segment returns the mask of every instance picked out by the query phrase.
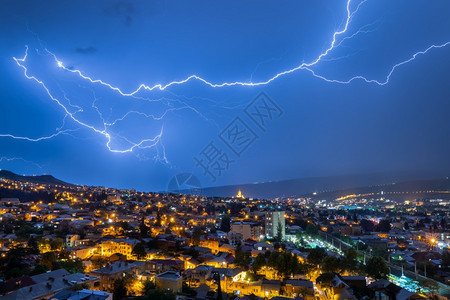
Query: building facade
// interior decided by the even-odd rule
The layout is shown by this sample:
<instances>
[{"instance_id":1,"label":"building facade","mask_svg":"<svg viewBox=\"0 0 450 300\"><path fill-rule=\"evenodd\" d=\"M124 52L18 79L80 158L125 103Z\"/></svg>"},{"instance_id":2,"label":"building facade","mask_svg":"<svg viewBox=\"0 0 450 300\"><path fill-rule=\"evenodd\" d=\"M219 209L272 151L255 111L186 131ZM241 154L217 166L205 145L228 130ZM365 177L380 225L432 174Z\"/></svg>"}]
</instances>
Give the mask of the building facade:
<instances>
[{"instance_id":1,"label":"building facade","mask_svg":"<svg viewBox=\"0 0 450 300\"><path fill-rule=\"evenodd\" d=\"M285 212L283 211L269 211L265 213L265 234L267 238L275 238L277 237L280 232L281 234L281 239L284 240L285 236L285 216L284 218Z\"/></svg>"}]
</instances>

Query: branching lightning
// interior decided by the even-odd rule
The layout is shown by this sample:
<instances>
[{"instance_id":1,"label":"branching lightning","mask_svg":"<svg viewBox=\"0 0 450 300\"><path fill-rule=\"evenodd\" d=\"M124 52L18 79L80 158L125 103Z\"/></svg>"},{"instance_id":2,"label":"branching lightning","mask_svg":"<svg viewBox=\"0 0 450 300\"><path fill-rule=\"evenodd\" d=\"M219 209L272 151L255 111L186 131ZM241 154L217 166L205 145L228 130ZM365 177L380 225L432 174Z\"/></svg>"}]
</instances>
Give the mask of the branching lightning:
<instances>
[{"instance_id":1,"label":"branching lightning","mask_svg":"<svg viewBox=\"0 0 450 300\"><path fill-rule=\"evenodd\" d=\"M2 156L4 157L0 157L0 163L7 161L6 162L18 161L22 161L26 163L34 165L40 169L44 168L39 164L35 162L28 160L25 159L21 157L8 157Z\"/></svg>"},{"instance_id":2,"label":"branching lightning","mask_svg":"<svg viewBox=\"0 0 450 300\"><path fill-rule=\"evenodd\" d=\"M115 149L110 146L112 138L111 134L107 130L109 124L103 123L104 127L99 129L80 120L74 115L81 110L79 109L75 112L70 112L68 108L63 105L61 101L54 97L45 83L34 76L28 74L28 68L23 64L26 60L28 55L28 47L26 47L26 51L23 58L13 58L18 66L24 70L24 74L27 79L33 80L43 87L48 96L62 108L65 114L65 118L69 117L71 119L77 124L94 132L103 136L107 140L106 145L109 151L116 153L124 153L131 152L137 148L144 149L151 148L158 144L162 136L163 128L161 130L155 137L148 139L144 139L136 143L129 140L127 140L132 146L125 149ZM35 142L47 139L53 138L70 130L60 130L53 134L45 137L36 138L20 137L9 134L4 134L0 136L9 137L16 139L20 139Z\"/></svg>"},{"instance_id":3,"label":"branching lightning","mask_svg":"<svg viewBox=\"0 0 450 300\"><path fill-rule=\"evenodd\" d=\"M82 78L91 82L103 85L119 93L123 96L132 96L143 90L151 91L156 90L165 90L172 86L185 84L191 81L196 80L201 82L208 86L215 88L238 86L251 87L266 85L279 78L295 72L299 70L305 70L310 71L317 78L330 82L346 84L358 79L360 79L368 83L375 83L379 85L384 85L388 83L392 74L397 68L414 60L418 55L425 54L429 51L436 48L442 48L448 46L450 41L439 45L433 45L422 51L415 53L412 57L393 66L385 79L381 81L373 79L369 79L360 75L355 76L347 80L341 80L327 79L326 77L316 74L311 68L317 65L335 49L341 45L345 40L350 39L361 33L366 33L371 31L363 29L373 24L369 24L364 26L350 36L339 39L338 38L347 32L351 21L360 8L367 0L360 1L355 10L351 11L350 7L353 0L348 0L346 6L346 18L343 28L333 33L330 46L315 59L308 63L304 62L296 67L280 72L265 80L256 82L250 81L240 81L216 83L207 80L197 75L191 75L182 80L178 80L165 84L156 84L152 86L141 84L134 91L128 92L124 92L118 87L112 85L100 79L94 79L89 76L83 74L80 70L67 68L62 61L57 58L56 55L46 49L49 54L52 55L58 67L78 75Z\"/></svg>"},{"instance_id":4,"label":"branching lightning","mask_svg":"<svg viewBox=\"0 0 450 300\"><path fill-rule=\"evenodd\" d=\"M427 53L432 50L447 47L450 42L430 46L424 50L415 53L407 59L392 66L385 78L381 80L373 79L358 75L345 80L331 79L317 73L314 69L319 63L333 60L328 57L331 52L342 45L345 41L351 39L360 34L372 32L368 27L374 24L369 24L349 35L349 25L356 14L367 0L363 0L354 5L352 0L346 0L346 17L341 28L333 33L329 46L313 60L309 62L304 62L290 69L282 71L262 81L247 81L213 82L194 74L180 80L176 80L165 84L160 83L152 85L140 84L135 90L127 92L116 86L102 80L86 75L80 70L67 67L56 55L45 48L45 52L52 57L57 66L65 71L76 75L92 84L98 84L106 87L124 97L132 97L142 99L137 94L144 91L150 92L155 90L164 91L174 86L186 84L193 81L197 81L212 88L219 88L239 86L244 87L252 87L268 85L277 79L301 70L308 71L315 77L330 83L348 84L357 80L361 80L367 83L373 83L382 86L388 84L393 73L400 67L413 61L418 57ZM103 117L94 100L92 106L97 112L104 124L100 127L89 124L77 117L77 113L83 111L81 107L70 104L68 97L64 96L70 107L78 109L73 112L52 94L44 82L29 73L25 63L28 53L28 46L23 58L13 58L17 65L24 70L25 77L38 83L55 103L61 107L65 115L64 119L70 119L78 126L89 130L104 137L108 150L117 153L127 153L137 149L145 149L153 147L159 144L164 148L160 141L164 131L162 127L159 133L152 138L134 142L125 137L118 136L129 143L130 147L119 149L111 146L112 134L108 129L132 115L138 115L155 120L162 120L170 112L182 109L190 109L201 115L196 109L188 105L180 107L173 107L168 109L160 115L150 114L135 110L131 110L109 122ZM0 134L0 137L7 137L34 142L50 139L69 132L62 127L57 129L56 133L44 137L34 138L15 136L11 134ZM164 153L163 160L167 161ZM352 11L351 6L356 6Z\"/></svg>"}]
</instances>

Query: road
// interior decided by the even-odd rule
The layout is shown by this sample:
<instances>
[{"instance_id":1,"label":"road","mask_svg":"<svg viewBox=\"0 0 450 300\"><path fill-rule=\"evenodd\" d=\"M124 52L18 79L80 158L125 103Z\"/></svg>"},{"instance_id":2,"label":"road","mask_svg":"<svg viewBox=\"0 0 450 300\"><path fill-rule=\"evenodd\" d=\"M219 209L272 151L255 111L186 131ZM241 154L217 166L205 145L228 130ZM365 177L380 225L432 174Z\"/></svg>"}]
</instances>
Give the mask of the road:
<instances>
[{"instance_id":1,"label":"road","mask_svg":"<svg viewBox=\"0 0 450 300\"><path fill-rule=\"evenodd\" d=\"M412 280L418 280L416 279L426 280L430 280L436 282L439 287L438 295L450 296L450 286L435 280L413 272L408 270L403 269L403 275ZM319 232L319 235L323 238L329 243L340 250L344 251L352 247L351 245L343 241L324 232ZM387 263L391 270L391 273L402 274L402 268L389 262ZM366 253L358 250L358 253L366 258L370 258L373 256L369 253ZM392 271L395 270L395 272Z\"/></svg>"}]
</instances>

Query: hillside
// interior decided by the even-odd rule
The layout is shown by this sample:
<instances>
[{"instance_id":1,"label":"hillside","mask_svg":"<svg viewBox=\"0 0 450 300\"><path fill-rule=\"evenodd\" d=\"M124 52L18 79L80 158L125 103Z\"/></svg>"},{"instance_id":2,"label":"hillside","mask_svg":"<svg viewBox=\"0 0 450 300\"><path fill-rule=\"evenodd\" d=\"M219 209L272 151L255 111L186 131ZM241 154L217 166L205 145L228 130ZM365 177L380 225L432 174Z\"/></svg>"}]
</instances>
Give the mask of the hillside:
<instances>
[{"instance_id":1,"label":"hillside","mask_svg":"<svg viewBox=\"0 0 450 300\"><path fill-rule=\"evenodd\" d=\"M336 194L358 190L360 193L373 191L377 187L402 182L412 182L408 185L401 186L411 190L418 189L422 189L422 185L415 181L422 181L433 180L437 178L445 178L444 174L432 174L424 172L405 172L403 173L385 173L367 174L303 178L277 181L247 184L234 185L202 188L201 194L205 196L220 196L224 197L236 195L237 191L241 190L246 197L260 198L264 198L268 199L280 197L299 197L315 193L321 196L328 196L332 197ZM442 181L436 188L442 188ZM426 187L430 188L429 182Z\"/></svg>"},{"instance_id":2,"label":"hillside","mask_svg":"<svg viewBox=\"0 0 450 300\"><path fill-rule=\"evenodd\" d=\"M7 170L0 170L0 178L3 178L11 180L26 182L28 182L46 184L60 185L69 186L73 186L73 184L70 184L60 180L51 175L24 176L20 175L19 175Z\"/></svg>"}]
</instances>

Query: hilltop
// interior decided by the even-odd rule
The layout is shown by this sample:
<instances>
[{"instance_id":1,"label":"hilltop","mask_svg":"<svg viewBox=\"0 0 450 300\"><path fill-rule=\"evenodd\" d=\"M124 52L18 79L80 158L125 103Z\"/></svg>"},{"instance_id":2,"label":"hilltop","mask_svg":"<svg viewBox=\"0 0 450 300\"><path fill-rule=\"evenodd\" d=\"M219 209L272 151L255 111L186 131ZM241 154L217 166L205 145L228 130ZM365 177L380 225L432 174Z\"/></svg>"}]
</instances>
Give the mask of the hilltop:
<instances>
[{"instance_id":1,"label":"hilltop","mask_svg":"<svg viewBox=\"0 0 450 300\"><path fill-rule=\"evenodd\" d=\"M44 184L62 185L67 186L73 186L73 184L67 183L63 181L58 179L51 175L47 175L27 176L19 175L7 170L0 170L0 178L2 178L17 181L28 182Z\"/></svg>"}]
</instances>

